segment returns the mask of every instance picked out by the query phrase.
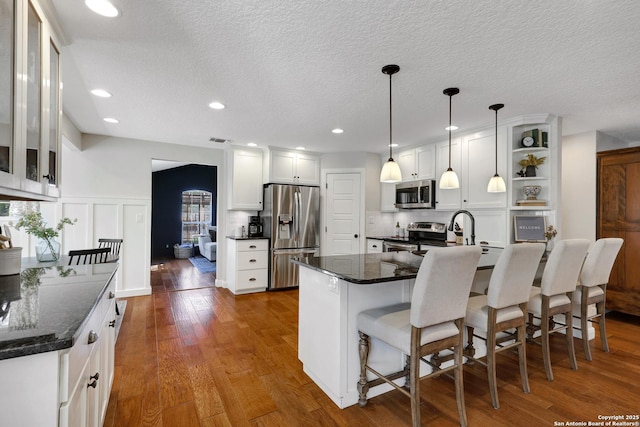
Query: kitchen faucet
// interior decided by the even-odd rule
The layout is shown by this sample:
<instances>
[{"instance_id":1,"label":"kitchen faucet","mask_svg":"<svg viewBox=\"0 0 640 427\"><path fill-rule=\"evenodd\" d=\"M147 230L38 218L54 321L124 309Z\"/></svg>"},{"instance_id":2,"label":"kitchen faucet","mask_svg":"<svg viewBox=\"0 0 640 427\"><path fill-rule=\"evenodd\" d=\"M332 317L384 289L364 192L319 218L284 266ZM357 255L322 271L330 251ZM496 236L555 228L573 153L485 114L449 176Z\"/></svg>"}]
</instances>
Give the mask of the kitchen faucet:
<instances>
[{"instance_id":1,"label":"kitchen faucet","mask_svg":"<svg viewBox=\"0 0 640 427\"><path fill-rule=\"evenodd\" d=\"M449 232L454 230L454 225L455 219L458 214L464 214L468 215L471 221L471 245L475 245L475 220L473 216L469 211L465 210L459 210L455 212L451 218L450 224L449 224L448 228Z\"/></svg>"}]
</instances>

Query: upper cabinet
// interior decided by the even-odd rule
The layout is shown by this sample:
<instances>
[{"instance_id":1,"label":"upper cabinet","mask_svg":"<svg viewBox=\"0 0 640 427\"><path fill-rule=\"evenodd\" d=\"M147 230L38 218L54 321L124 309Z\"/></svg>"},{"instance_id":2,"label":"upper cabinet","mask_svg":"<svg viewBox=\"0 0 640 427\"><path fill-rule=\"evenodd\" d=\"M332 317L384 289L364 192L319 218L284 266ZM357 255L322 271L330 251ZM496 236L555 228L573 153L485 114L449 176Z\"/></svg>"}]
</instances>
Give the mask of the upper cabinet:
<instances>
[{"instance_id":1,"label":"upper cabinet","mask_svg":"<svg viewBox=\"0 0 640 427\"><path fill-rule=\"evenodd\" d=\"M316 155L295 151L285 151L269 149L268 158L268 166L265 168L268 173L268 178L266 181L270 183L294 184L311 185L319 185L320 181L320 158Z\"/></svg>"},{"instance_id":2,"label":"upper cabinet","mask_svg":"<svg viewBox=\"0 0 640 427\"><path fill-rule=\"evenodd\" d=\"M229 181L231 185L228 193L229 197L229 209L234 210L263 210L263 190L262 179L263 157L263 151L242 149L232 149L227 152L229 167Z\"/></svg>"},{"instance_id":3,"label":"upper cabinet","mask_svg":"<svg viewBox=\"0 0 640 427\"><path fill-rule=\"evenodd\" d=\"M400 152L397 157L397 161L401 170L402 176L402 181L409 181L423 179L433 179L435 176L435 146L433 144L425 146Z\"/></svg>"},{"instance_id":4,"label":"upper cabinet","mask_svg":"<svg viewBox=\"0 0 640 427\"><path fill-rule=\"evenodd\" d=\"M440 177L449 168L449 142L445 141L435 144L436 156L436 209L441 210L453 210L460 209L461 205L461 189L439 189L439 183ZM464 176L461 166L461 142L460 138L454 138L451 142L451 167L457 174L461 183Z\"/></svg>"},{"instance_id":5,"label":"upper cabinet","mask_svg":"<svg viewBox=\"0 0 640 427\"><path fill-rule=\"evenodd\" d=\"M462 208L468 209L487 208L505 208L507 201L506 193L487 193L487 187L490 180L494 175L496 170L496 160L498 174L504 178L506 174L506 162L507 132L506 127L500 127L498 131L497 147L496 149L495 129L478 132L463 137L462 146L462 170L466 172L460 178L462 202Z\"/></svg>"},{"instance_id":6,"label":"upper cabinet","mask_svg":"<svg viewBox=\"0 0 640 427\"><path fill-rule=\"evenodd\" d=\"M24 0L0 0L0 35L7 50L0 55L0 85L5 89L0 92L0 197L52 201L59 196L60 144L61 87L60 82L60 44L52 29L51 23L37 3Z\"/></svg>"}]
</instances>

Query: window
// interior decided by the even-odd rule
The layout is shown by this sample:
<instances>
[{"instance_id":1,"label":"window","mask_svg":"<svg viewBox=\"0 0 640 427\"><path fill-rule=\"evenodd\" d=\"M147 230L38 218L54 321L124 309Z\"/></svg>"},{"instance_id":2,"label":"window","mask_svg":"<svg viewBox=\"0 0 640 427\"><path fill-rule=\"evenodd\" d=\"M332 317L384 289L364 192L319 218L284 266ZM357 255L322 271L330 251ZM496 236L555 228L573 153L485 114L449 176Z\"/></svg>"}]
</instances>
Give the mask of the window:
<instances>
[{"instance_id":1,"label":"window","mask_svg":"<svg viewBox=\"0 0 640 427\"><path fill-rule=\"evenodd\" d=\"M190 190L182 192L182 243L190 243L194 242L195 236L199 234L205 234L209 232L207 228L211 223L212 195L210 192L198 190Z\"/></svg>"}]
</instances>

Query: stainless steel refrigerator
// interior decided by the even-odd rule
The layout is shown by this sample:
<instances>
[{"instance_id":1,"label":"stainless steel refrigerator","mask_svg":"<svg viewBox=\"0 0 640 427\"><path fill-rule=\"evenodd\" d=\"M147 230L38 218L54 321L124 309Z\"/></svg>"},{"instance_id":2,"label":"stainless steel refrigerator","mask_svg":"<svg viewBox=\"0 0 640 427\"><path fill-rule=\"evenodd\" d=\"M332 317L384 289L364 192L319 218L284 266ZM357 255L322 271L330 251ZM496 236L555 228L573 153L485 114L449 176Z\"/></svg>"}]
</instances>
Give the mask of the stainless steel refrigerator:
<instances>
[{"instance_id":1,"label":"stainless steel refrigerator","mask_svg":"<svg viewBox=\"0 0 640 427\"><path fill-rule=\"evenodd\" d=\"M319 187L298 185L266 184L264 188L264 208L261 214L264 226L263 235L270 238L270 276L269 289L279 289L299 286L298 266L289 262L293 258L301 258L318 256L319 250Z\"/></svg>"}]
</instances>

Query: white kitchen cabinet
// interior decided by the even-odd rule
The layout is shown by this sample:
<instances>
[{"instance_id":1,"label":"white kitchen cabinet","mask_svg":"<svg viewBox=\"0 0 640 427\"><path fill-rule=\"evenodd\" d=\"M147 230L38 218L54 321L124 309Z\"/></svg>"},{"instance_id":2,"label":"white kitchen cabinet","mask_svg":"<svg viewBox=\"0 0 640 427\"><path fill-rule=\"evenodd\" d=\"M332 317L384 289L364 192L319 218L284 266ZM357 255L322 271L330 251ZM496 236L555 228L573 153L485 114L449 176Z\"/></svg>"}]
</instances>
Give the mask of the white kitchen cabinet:
<instances>
[{"instance_id":1,"label":"white kitchen cabinet","mask_svg":"<svg viewBox=\"0 0 640 427\"><path fill-rule=\"evenodd\" d=\"M320 181L320 160L318 156L312 154L293 151L285 151L270 149L268 157L268 183L275 183L311 185L319 185Z\"/></svg>"},{"instance_id":2,"label":"white kitchen cabinet","mask_svg":"<svg viewBox=\"0 0 640 427\"><path fill-rule=\"evenodd\" d=\"M460 180L461 187L462 207L466 209L489 208L506 208L507 198L507 193L487 193L487 185L495 173L496 165L495 128L491 129L464 136L462 142L462 169L465 173ZM504 178L506 174L507 131L506 127L499 127L498 132L498 146L497 150L498 156L498 173Z\"/></svg>"},{"instance_id":3,"label":"white kitchen cabinet","mask_svg":"<svg viewBox=\"0 0 640 427\"><path fill-rule=\"evenodd\" d=\"M397 212L398 210L395 206L395 199L396 183L380 183L380 200L381 204L380 208L381 212Z\"/></svg>"},{"instance_id":4,"label":"white kitchen cabinet","mask_svg":"<svg viewBox=\"0 0 640 427\"><path fill-rule=\"evenodd\" d=\"M262 183L263 171L263 152L255 150L240 150L232 149L227 153L229 164L229 180L231 187L228 196L229 210L263 210L263 187Z\"/></svg>"},{"instance_id":5,"label":"white kitchen cabinet","mask_svg":"<svg viewBox=\"0 0 640 427\"><path fill-rule=\"evenodd\" d=\"M56 25L44 12L37 1L18 0L8 3L9 11L0 17L0 27L13 29L7 48L14 51L0 57L0 78L11 90L4 91L0 96L0 110L8 112L4 115L5 121L0 123L0 194L10 198L21 198L33 200L55 201L59 194L60 146L61 132L60 128L61 106L60 76L61 62L60 48L61 44L53 29Z\"/></svg>"},{"instance_id":6,"label":"white kitchen cabinet","mask_svg":"<svg viewBox=\"0 0 640 427\"><path fill-rule=\"evenodd\" d=\"M435 145L433 144L428 145L400 152L397 157L397 161L402 173L402 181L409 181L423 179L433 179L435 176Z\"/></svg>"},{"instance_id":7,"label":"white kitchen cabinet","mask_svg":"<svg viewBox=\"0 0 640 427\"><path fill-rule=\"evenodd\" d=\"M461 208L461 189L439 189L439 183L440 177L449 168L449 140L435 144L436 156L436 210L456 210ZM451 140L451 166L458 176L461 183L464 173L461 169L461 141L459 137Z\"/></svg>"},{"instance_id":8,"label":"white kitchen cabinet","mask_svg":"<svg viewBox=\"0 0 640 427\"><path fill-rule=\"evenodd\" d=\"M382 253L383 251L383 240L375 239L367 239L367 253Z\"/></svg>"},{"instance_id":9,"label":"white kitchen cabinet","mask_svg":"<svg viewBox=\"0 0 640 427\"><path fill-rule=\"evenodd\" d=\"M229 255L227 261L229 275L228 282L229 288L234 294L238 294L265 291L268 286L269 239L238 239L228 238L229 246L228 244Z\"/></svg>"}]
</instances>

